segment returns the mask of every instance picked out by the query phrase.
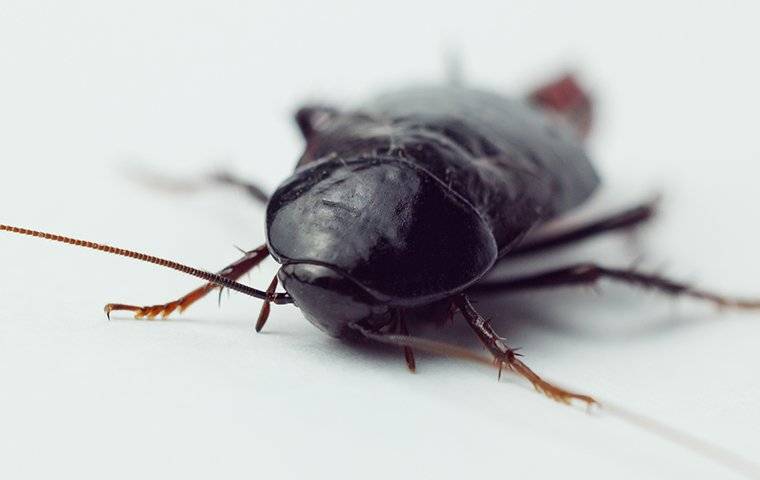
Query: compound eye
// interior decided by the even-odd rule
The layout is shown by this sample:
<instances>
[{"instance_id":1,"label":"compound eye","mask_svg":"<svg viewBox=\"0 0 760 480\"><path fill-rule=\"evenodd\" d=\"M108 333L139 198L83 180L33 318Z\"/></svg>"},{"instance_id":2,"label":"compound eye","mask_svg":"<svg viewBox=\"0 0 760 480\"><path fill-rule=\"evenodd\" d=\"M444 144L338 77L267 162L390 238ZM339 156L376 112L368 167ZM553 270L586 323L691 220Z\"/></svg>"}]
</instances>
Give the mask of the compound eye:
<instances>
[{"instance_id":1,"label":"compound eye","mask_svg":"<svg viewBox=\"0 0 760 480\"><path fill-rule=\"evenodd\" d=\"M286 291L293 297L295 305L300 308L309 321L332 336L340 337L347 333L347 325L353 323L387 313L387 307L380 304L362 288L339 272L326 266L309 263L290 263L282 267L278 272L278 276Z\"/></svg>"}]
</instances>

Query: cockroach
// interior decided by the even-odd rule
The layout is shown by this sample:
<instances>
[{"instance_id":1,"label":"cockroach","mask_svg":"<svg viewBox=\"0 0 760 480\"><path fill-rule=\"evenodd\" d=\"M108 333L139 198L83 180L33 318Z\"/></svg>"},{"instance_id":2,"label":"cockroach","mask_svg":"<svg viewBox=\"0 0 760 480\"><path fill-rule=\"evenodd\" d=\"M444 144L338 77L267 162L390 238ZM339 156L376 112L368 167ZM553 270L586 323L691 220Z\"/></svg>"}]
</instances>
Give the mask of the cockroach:
<instances>
[{"instance_id":1,"label":"cockroach","mask_svg":"<svg viewBox=\"0 0 760 480\"><path fill-rule=\"evenodd\" d=\"M415 371L414 349L435 351L468 357L461 349L409 336L406 324L428 320L443 321L458 311L493 357L495 365L525 378L539 391L560 402L595 404L595 398L554 385L533 372L474 306L470 296L480 292L509 292L572 285L591 285L603 278L672 295L693 297L723 307L760 308L760 300L732 299L652 274L585 263L503 281L483 281L485 275L500 262L578 242L603 233L635 227L652 218L656 205L651 201L550 235L541 235L547 223L586 203L601 183L583 145L592 123L592 99L568 74L517 100L459 85L411 88L382 95L356 109L344 110L318 104L299 109L295 119L307 145L293 173L270 197L256 186L224 173L215 180L245 188L255 198L266 203L266 244L249 251L231 265L212 273L141 253L13 226L0 225L0 230L63 242L142 260L196 276L208 282L176 300L152 306L107 304L105 312L131 311L138 317L166 316L185 309L214 290L227 288L264 300L254 329L263 329L272 305L295 304L309 321L329 335L345 339L363 338L402 347L409 370ZM282 266L265 291L240 284L237 280L269 256Z\"/></svg>"},{"instance_id":2,"label":"cockroach","mask_svg":"<svg viewBox=\"0 0 760 480\"><path fill-rule=\"evenodd\" d=\"M264 300L254 329L262 330L273 304L295 304L309 321L329 335L346 339L364 338L403 346L408 369L415 371L412 337L407 335L407 322L444 320L459 311L499 366L521 375L547 396L566 403L576 399L591 405L595 399L553 385L534 373L476 309L469 296L479 292L511 292L567 285L590 285L604 278L710 302L722 307L760 308L760 301L728 298L656 275L583 263L523 277L488 283L481 280L495 265L520 256L539 253L610 231L631 228L653 217L655 203L650 201L550 236L540 234L543 226L587 201L601 183L583 146L592 122L592 101L570 74L533 91L527 98L516 99L457 85L412 88L384 94L355 109L347 111L321 105L300 108L294 117L307 145L292 175L269 197L260 188L226 173L214 176L216 181L245 188L252 197L266 204L266 244L245 253L242 258L214 274L168 260L105 245L2 224L0 230L63 242L142 260L202 278L207 283L176 300L151 306L108 303L105 312L132 311L137 318L163 316L184 310L215 289L227 288ZM265 291L240 284L237 280L270 256L282 266ZM280 281L286 292L276 292Z\"/></svg>"}]
</instances>

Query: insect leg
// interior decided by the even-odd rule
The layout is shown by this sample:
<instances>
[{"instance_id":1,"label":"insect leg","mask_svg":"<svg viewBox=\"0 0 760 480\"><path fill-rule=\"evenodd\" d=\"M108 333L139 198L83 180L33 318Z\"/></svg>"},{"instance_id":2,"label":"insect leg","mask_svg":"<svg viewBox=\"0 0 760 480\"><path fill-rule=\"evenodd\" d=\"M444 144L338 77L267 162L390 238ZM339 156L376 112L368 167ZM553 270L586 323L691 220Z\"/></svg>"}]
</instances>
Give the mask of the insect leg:
<instances>
[{"instance_id":1,"label":"insect leg","mask_svg":"<svg viewBox=\"0 0 760 480\"><path fill-rule=\"evenodd\" d=\"M260 310L259 316L255 325L255 329L257 333L261 331L266 323L268 319L270 312L271 306L271 302L274 297L275 293L278 283L278 277L275 275L266 291L267 296Z\"/></svg>"},{"instance_id":2,"label":"insect leg","mask_svg":"<svg viewBox=\"0 0 760 480\"><path fill-rule=\"evenodd\" d=\"M188 194L200 191L216 185L230 186L241 189L247 193L255 200L266 205L269 196L262 188L239 177L225 170L215 170L195 178L179 178L161 173L149 168L136 165L126 165L126 174L135 181L151 188L172 193Z\"/></svg>"},{"instance_id":3,"label":"insect leg","mask_svg":"<svg viewBox=\"0 0 760 480\"><path fill-rule=\"evenodd\" d=\"M635 270L610 268L588 263L584 263L524 277L492 282L484 282L471 288L468 292L488 292L501 291L510 292L527 289L536 289L562 286L585 285L592 285L602 279L617 281L646 289L652 289L671 296L685 296L709 302L719 307L750 309L760 308L760 299L745 299L728 297L694 287L659 275L643 273Z\"/></svg>"},{"instance_id":4,"label":"insect leg","mask_svg":"<svg viewBox=\"0 0 760 480\"><path fill-rule=\"evenodd\" d=\"M140 306L109 303L104 308L107 315L114 311L133 311L136 319L146 317L151 319L160 314L164 319L177 309L182 312L194 303L202 298L215 289L220 288L217 284L209 282L201 286L176 300L163 304L148 306ZM219 275L232 280L236 280L260 263L269 255L268 248L264 245L245 253L243 257L220 271Z\"/></svg>"},{"instance_id":5,"label":"insect leg","mask_svg":"<svg viewBox=\"0 0 760 480\"><path fill-rule=\"evenodd\" d=\"M658 200L653 200L588 223L574 227L569 230L521 244L509 252L505 259L536 253L570 244L590 238L594 236L613 231L634 227L652 218L656 212Z\"/></svg>"},{"instance_id":6,"label":"insect leg","mask_svg":"<svg viewBox=\"0 0 760 480\"><path fill-rule=\"evenodd\" d=\"M531 382L535 389L550 398L563 403L570 403L575 399L590 405L597 403L592 397L572 392L547 382L540 377L519 359L520 355L513 349L507 346L504 340L494 331L490 322L476 311L466 294L459 294L454 299L455 304L481 341L494 357L494 361L499 368L499 377L502 368L506 368L519 375Z\"/></svg>"},{"instance_id":7,"label":"insect leg","mask_svg":"<svg viewBox=\"0 0 760 480\"><path fill-rule=\"evenodd\" d=\"M240 188L250 195L254 199L263 204L268 203L269 195L257 185L246 181L226 171L219 171L210 176L215 182Z\"/></svg>"},{"instance_id":8,"label":"insect leg","mask_svg":"<svg viewBox=\"0 0 760 480\"><path fill-rule=\"evenodd\" d=\"M408 346L404 346L403 349L406 362L408 368L410 372L414 373L416 370L416 363L414 355L412 348ZM397 332L401 335L405 336L409 336L408 330L404 319L401 313L397 311L395 314L396 318L396 324Z\"/></svg>"}]
</instances>

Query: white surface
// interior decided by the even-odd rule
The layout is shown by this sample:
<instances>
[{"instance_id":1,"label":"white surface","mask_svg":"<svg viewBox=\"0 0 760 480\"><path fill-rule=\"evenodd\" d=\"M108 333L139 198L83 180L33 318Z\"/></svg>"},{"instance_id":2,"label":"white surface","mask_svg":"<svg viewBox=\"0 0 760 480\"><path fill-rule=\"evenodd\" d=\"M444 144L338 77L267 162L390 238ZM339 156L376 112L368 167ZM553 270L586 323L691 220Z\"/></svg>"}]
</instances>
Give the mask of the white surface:
<instances>
[{"instance_id":1,"label":"white surface","mask_svg":"<svg viewBox=\"0 0 760 480\"><path fill-rule=\"evenodd\" d=\"M159 2L38 2L3 0L0 10L0 220L143 250L214 270L236 257L232 244L249 247L263 242L263 212L240 193L216 190L192 196L172 196L127 182L118 164L129 159L189 177L221 162L273 189L289 173L303 146L289 115L300 102L321 98L347 104L389 85L443 78L442 50L452 44L462 52L469 81L508 93L522 91L568 66L579 72L598 98L599 116L590 147L608 183L608 198L618 199L659 188L665 195L664 214L633 243L617 237L592 242L562 257L626 265L641 252L643 265L726 292L760 294L757 111L759 100L757 2L636 2L626 6L593 1L573 6L540 2L432 2L410 7L404 2ZM321 335L292 307L275 308L264 335L251 333L260 302L234 294L218 308L211 298L171 321L106 320L100 309L108 301L154 303L170 300L198 284L193 278L114 257L1 234L2 296L0 303L0 476L4 478L526 478L733 478L725 469L610 418L598 418L552 403L513 382L496 383L494 372L451 360L420 356L418 375L406 374L401 355L391 349L356 349ZM750 458L760 458L759 315L727 313L605 285L600 296L583 289L523 296L504 304L481 303L533 368L562 383L630 407ZM252 275L253 283L263 289L275 270L271 262ZM440 334L477 348L464 327Z\"/></svg>"}]
</instances>

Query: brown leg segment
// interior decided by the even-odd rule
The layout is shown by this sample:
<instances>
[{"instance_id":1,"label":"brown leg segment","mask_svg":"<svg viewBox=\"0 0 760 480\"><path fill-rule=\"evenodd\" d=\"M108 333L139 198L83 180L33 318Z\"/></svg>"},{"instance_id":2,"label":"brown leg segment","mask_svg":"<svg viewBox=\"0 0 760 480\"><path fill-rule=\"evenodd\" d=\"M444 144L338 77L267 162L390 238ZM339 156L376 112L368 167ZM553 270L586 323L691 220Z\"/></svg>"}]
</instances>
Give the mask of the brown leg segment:
<instances>
[{"instance_id":1,"label":"brown leg segment","mask_svg":"<svg viewBox=\"0 0 760 480\"><path fill-rule=\"evenodd\" d=\"M276 275L271 281L266 291L266 297L260 311L257 321L255 325L255 330L257 333L261 331L269 317L271 306L271 302L275 294L276 289L278 284L278 279Z\"/></svg>"},{"instance_id":2,"label":"brown leg segment","mask_svg":"<svg viewBox=\"0 0 760 480\"><path fill-rule=\"evenodd\" d=\"M412 348L408 346L404 346L403 349L407 366L410 372L414 373L416 370L416 363L414 355ZM404 336L410 336L404 319L399 312L397 318L398 333Z\"/></svg>"},{"instance_id":3,"label":"brown leg segment","mask_svg":"<svg viewBox=\"0 0 760 480\"><path fill-rule=\"evenodd\" d=\"M508 260L515 257L540 252L578 242L603 233L634 227L652 218L656 212L658 200L653 200L586 224L575 227L555 235L518 245L503 259Z\"/></svg>"},{"instance_id":4,"label":"brown leg segment","mask_svg":"<svg viewBox=\"0 0 760 480\"><path fill-rule=\"evenodd\" d=\"M178 299L164 304L149 306L139 306L110 303L103 308L110 319L110 313L114 311L133 311L136 319L145 317L152 319L159 315L165 318L178 309L181 313L194 303L204 297L210 292L220 287L213 283L207 283ZM269 255L268 248L264 245L246 253L243 257L222 270L217 274L232 280L236 280L260 263Z\"/></svg>"},{"instance_id":5,"label":"brown leg segment","mask_svg":"<svg viewBox=\"0 0 760 480\"><path fill-rule=\"evenodd\" d=\"M592 405L598 403L592 397L572 392L552 384L542 379L518 358L520 355L506 345L503 339L496 334L492 327L490 322L477 312L466 295L460 294L455 297L454 301L458 308L484 345L491 353L500 370L505 367L531 382L535 389L552 399L566 404L576 400Z\"/></svg>"},{"instance_id":6,"label":"brown leg segment","mask_svg":"<svg viewBox=\"0 0 760 480\"><path fill-rule=\"evenodd\" d=\"M589 263L583 263L534 275L501 281L482 283L471 288L468 292L491 292L498 291L509 292L528 289L548 288L562 286L585 285L592 285L602 279L614 280L647 289L652 289L671 296L685 296L709 302L719 307L747 309L755 309L760 308L760 299L745 299L728 297L696 288L687 284L674 281L658 275L643 273L633 270L609 268Z\"/></svg>"}]
</instances>

